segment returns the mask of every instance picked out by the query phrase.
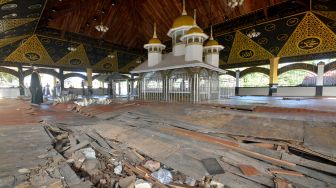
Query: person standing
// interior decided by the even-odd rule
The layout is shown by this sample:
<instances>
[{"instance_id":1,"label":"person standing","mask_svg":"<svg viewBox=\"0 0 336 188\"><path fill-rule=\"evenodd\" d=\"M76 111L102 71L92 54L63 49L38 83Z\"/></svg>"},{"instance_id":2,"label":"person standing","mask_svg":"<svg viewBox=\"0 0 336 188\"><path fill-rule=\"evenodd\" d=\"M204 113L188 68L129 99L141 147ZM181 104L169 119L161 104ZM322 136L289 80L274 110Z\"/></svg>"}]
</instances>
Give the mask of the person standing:
<instances>
[{"instance_id":1,"label":"person standing","mask_svg":"<svg viewBox=\"0 0 336 188\"><path fill-rule=\"evenodd\" d=\"M56 96L59 97L61 96L61 85L59 81L57 81L55 86Z\"/></svg>"},{"instance_id":2,"label":"person standing","mask_svg":"<svg viewBox=\"0 0 336 188\"><path fill-rule=\"evenodd\" d=\"M39 105L39 104L43 103L43 97L42 88L40 80L40 78L39 74L35 71L34 71L31 76L31 81L29 89L30 89L31 95L31 103Z\"/></svg>"},{"instance_id":3,"label":"person standing","mask_svg":"<svg viewBox=\"0 0 336 188\"><path fill-rule=\"evenodd\" d=\"M47 83L45 87L45 91L44 95L46 96L50 96L51 92L50 94L50 85Z\"/></svg>"},{"instance_id":4,"label":"person standing","mask_svg":"<svg viewBox=\"0 0 336 188\"><path fill-rule=\"evenodd\" d=\"M81 83L82 89L82 94L84 97L85 93L85 87L84 89L85 83L83 79Z\"/></svg>"}]
</instances>

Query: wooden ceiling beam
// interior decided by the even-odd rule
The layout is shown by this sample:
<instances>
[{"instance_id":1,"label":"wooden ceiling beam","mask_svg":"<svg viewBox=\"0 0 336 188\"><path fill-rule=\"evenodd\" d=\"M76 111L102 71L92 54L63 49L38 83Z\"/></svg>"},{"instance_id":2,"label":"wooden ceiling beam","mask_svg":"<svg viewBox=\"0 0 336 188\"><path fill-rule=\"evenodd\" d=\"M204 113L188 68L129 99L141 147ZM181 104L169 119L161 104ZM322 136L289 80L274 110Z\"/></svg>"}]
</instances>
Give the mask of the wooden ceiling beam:
<instances>
[{"instance_id":1,"label":"wooden ceiling beam","mask_svg":"<svg viewBox=\"0 0 336 188\"><path fill-rule=\"evenodd\" d=\"M171 40L166 34L170 28L174 20L181 15L182 4L182 0L160 0L160 3L156 0L119 0L114 7L109 0L105 0L103 4L101 0L63 0L62 2L54 1L49 1L42 17L46 18L51 15L55 18L48 22L48 27L54 28L59 30L77 33L96 39L103 39L109 42L131 48L142 48L142 45L152 36L153 24L154 20L157 24L157 32L160 38L163 42L167 42ZM201 28L206 29L212 24L223 24L227 29L226 25L230 23L233 28L235 24L242 25L245 18L240 16L263 9L266 18L278 13L270 12L268 7L274 7L279 5L282 10L285 2L288 4L292 0L246 0L243 6L232 8L228 7L227 0L186 0L188 14L192 16L193 8L198 10L197 22ZM98 14L102 6L106 9L103 18L103 23L111 29L105 33L101 33L95 30L94 26L100 22ZM296 0L295 7L307 6L306 0ZM84 26L88 20L91 25L89 27ZM50 13L53 8L57 10L55 13ZM93 16L97 17L96 21L93 20ZM228 18L235 21L231 23ZM278 11L278 8L272 9ZM69 18L65 17L70 14Z\"/></svg>"}]
</instances>

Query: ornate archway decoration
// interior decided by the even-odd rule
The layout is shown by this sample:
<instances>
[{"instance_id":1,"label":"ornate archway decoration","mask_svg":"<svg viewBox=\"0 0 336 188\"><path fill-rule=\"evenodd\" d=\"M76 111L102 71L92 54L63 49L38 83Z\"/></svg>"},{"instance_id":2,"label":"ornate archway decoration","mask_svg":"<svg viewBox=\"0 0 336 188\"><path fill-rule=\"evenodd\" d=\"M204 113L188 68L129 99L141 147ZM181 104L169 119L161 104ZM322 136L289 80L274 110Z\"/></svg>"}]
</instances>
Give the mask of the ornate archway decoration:
<instances>
[{"instance_id":1,"label":"ornate archway decoration","mask_svg":"<svg viewBox=\"0 0 336 188\"><path fill-rule=\"evenodd\" d=\"M279 68L278 71L278 76L286 72L293 70L304 70L317 74L317 66L311 64L301 63L294 63L296 64L292 64Z\"/></svg>"},{"instance_id":2,"label":"ornate archway decoration","mask_svg":"<svg viewBox=\"0 0 336 188\"><path fill-rule=\"evenodd\" d=\"M29 38L20 46L5 59L5 61L12 62L16 62L27 63L45 65L52 65L53 61L44 47L39 40L36 35L33 35L33 36Z\"/></svg>"},{"instance_id":3,"label":"ornate archway decoration","mask_svg":"<svg viewBox=\"0 0 336 188\"><path fill-rule=\"evenodd\" d=\"M64 80L65 80L72 77L78 77L84 79L82 80L87 80L87 77L85 75L78 73L68 73L63 76Z\"/></svg>"},{"instance_id":4,"label":"ornate archway decoration","mask_svg":"<svg viewBox=\"0 0 336 188\"><path fill-rule=\"evenodd\" d=\"M251 73L256 73L254 72L261 73L262 73L268 76L270 75L270 70L266 68L262 67L250 67L252 68L248 68L240 72L240 78L241 78Z\"/></svg>"},{"instance_id":5,"label":"ornate archway decoration","mask_svg":"<svg viewBox=\"0 0 336 188\"><path fill-rule=\"evenodd\" d=\"M10 74L18 78L19 78L19 72L15 71L15 70L4 67L0 67L0 72L2 72Z\"/></svg>"},{"instance_id":6,"label":"ornate archway decoration","mask_svg":"<svg viewBox=\"0 0 336 188\"><path fill-rule=\"evenodd\" d=\"M247 62L263 60L272 58L273 56L272 54L255 42L239 31L237 31L228 60L228 64L234 63Z\"/></svg>"},{"instance_id":7,"label":"ornate archway decoration","mask_svg":"<svg viewBox=\"0 0 336 188\"><path fill-rule=\"evenodd\" d=\"M322 22L313 14L309 12L300 23L294 32L290 37L287 42L284 46L280 51L278 55L280 57L284 57L306 55L320 53L335 51L336 49L336 35Z\"/></svg>"}]
</instances>

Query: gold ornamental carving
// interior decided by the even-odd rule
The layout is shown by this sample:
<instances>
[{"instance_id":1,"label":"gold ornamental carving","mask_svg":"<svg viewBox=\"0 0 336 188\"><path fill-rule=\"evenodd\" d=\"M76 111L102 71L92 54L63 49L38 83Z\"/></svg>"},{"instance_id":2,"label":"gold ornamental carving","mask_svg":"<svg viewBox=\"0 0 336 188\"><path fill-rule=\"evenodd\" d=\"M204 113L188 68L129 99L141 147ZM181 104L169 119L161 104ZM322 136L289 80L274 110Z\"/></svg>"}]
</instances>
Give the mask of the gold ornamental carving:
<instances>
[{"instance_id":1,"label":"gold ornamental carving","mask_svg":"<svg viewBox=\"0 0 336 188\"><path fill-rule=\"evenodd\" d=\"M114 53L114 57L113 58L109 57L106 57L102 60L93 66L92 65L93 70L97 70L110 71L116 71L114 72L118 71L118 68L117 53Z\"/></svg>"},{"instance_id":2,"label":"gold ornamental carving","mask_svg":"<svg viewBox=\"0 0 336 188\"><path fill-rule=\"evenodd\" d=\"M0 20L0 32L4 32L9 30L20 26L31 22L37 20L36 18L26 18L22 19L12 19Z\"/></svg>"},{"instance_id":3,"label":"gold ornamental carving","mask_svg":"<svg viewBox=\"0 0 336 188\"><path fill-rule=\"evenodd\" d=\"M316 13L332 20L336 21L336 11L316 11L313 13Z\"/></svg>"},{"instance_id":4,"label":"gold ornamental carving","mask_svg":"<svg viewBox=\"0 0 336 188\"><path fill-rule=\"evenodd\" d=\"M229 65L230 64L235 63L248 62L262 60L269 59L273 57L273 55L265 49L255 42L239 31L237 31L236 34L231 50L228 60Z\"/></svg>"},{"instance_id":5,"label":"gold ornamental carving","mask_svg":"<svg viewBox=\"0 0 336 188\"><path fill-rule=\"evenodd\" d=\"M117 66L117 70L120 72L126 73L130 71L129 70L130 68L139 66L139 63L137 62L138 58L136 58L129 63L122 67ZM118 66L118 62L117 60L117 64Z\"/></svg>"},{"instance_id":6,"label":"gold ornamental carving","mask_svg":"<svg viewBox=\"0 0 336 188\"><path fill-rule=\"evenodd\" d=\"M319 53L330 52L336 50L336 35L321 21L312 13L307 13L303 20L302 20L281 50L277 56L284 57L295 56L312 54Z\"/></svg>"},{"instance_id":7,"label":"gold ornamental carving","mask_svg":"<svg viewBox=\"0 0 336 188\"><path fill-rule=\"evenodd\" d=\"M0 7L2 5L10 2L14 0L0 0Z\"/></svg>"},{"instance_id":8,"label":"gold ornamental carving","mask_svg":"<svg viewBox=\"0 0 336 188\"><path fill-rule=\"evenodd\" d=\"M53 64L53 60L52 59L44 47L41 43L36 35L33 35L33 36L29 38L5 59L5 61L14 62L28 63L45 65L49 65Z\"/></svg>"},{"instance_id":9,"label":"gold ornamental carving","mask_svg":"<svg viewBox=\"0 0 336 188\"><path fill-rule=\"evenodd\" d=\"M269 32L272 31L276 29L276 25L271 23L272 24L267 24L264 29L266 29L264 30Z\"/></svg>"},{"instance_id":10,"label":"gold ornamental carving","mask_svg":"<svg viewBox=\"0 0 336 188\"><path fill-rule=\"evenodd\" d=\"M23 36L19 36L8 38L0 39L0 48L1 48L8 45L20 40L25 38L29 36L30 35L21 35Z\"/></svg>"},{"instance_id":11,"label":"gold ornamental carving","mask_svg":"<svg viewBox=\"0 0 336 188\"><path fill-rule=\"evenodd\" d=\"M57 62L58 65L66 67L79 67L86 68L90 67L90 63L88 58L84 47L82 43L81 46L80 44L76 49L78 50L70 52L67 54Z\"/></svg>"}]
</instances>

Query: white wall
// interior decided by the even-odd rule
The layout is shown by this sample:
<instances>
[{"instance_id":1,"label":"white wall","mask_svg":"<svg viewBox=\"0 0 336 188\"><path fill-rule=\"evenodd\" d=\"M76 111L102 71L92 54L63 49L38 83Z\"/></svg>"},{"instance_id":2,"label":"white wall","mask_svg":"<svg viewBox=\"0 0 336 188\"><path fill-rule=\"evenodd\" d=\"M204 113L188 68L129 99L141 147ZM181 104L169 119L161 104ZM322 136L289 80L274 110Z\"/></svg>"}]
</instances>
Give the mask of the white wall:
<instances>
[{"instance_id":1,"label":"white wall","mask_svg":"<svg viewBox=\"0 0 336 188\"><path fill-rule=\"evenodd\" d=\"M315 96L316 92L316 88L314 87L278 87L277 92L274 96L291 96L296 97L294 96L303 97L311 97Z\"/></svg>"},{"instance_id":2,"label":"white wall","mask_svg":"<svg viewBox=\"0 0 336 188\"><path fill-rule=\"evenodd\" d=\"M160 63L158 62L161 62L162 58L162 54L158 52L151 52L149 53L148 54L148 66L151 67L156 65Z\"/></svg>"},{"instance_id":3,"label":"white wall","mask_svg":"<svg viewBox=\"0 0 336 188\"><path fill-rule=\"evenodd\" d=\"M336 86L332 87L323 87L323 91L322 95L325 96L336 96Z\"/></svg>"},{"instance_id":4,"label":"white wall","mask_svg":"<svg viewBox=\"0 0 336 188\"><path fill-rule=\"evenodd\" d=\"M249 88L245 87L243 88L239 88L239 95L252 95L263 96L267 96L269 92L269 88L267 87L262 87L264 88L258 87L253 88L255 87L253 87Z\"/></svg>"},{"instance_id":5,"label":"white wall","mask_svg":"<svg viewBox=\"0 0 336 188\"><path fill-rule=\"evenodd\" d=\"M20 96L20 92L19 88L0 88L0 98L18 98L16 97Z\"/></svg>"},{"instance_id":6,"label":"white wall","mask_svg":"<svg viewBox=\"0 0 336 188\"><path fill-rule=\"evenodd\" d=\"M72 94L82 95L83 93L81 88L68 88L65 90L70 91L72 92ZM109 90L105 88L104 90L104 94L103 91L103 89L93 89L93 95L107 95L107 90ZM85 94L87 94L87 88L85 88Z\"/></svg>"},{"instance_id":7,"label":"white wall","mask_svg":"<svg viewBox=\"0 0 336 188\"><path fill-rule=\"evenodd\" d=\"M174 56L180 56L185 55L185 44L183 43L176 45L173 47L173 52Z\"/></svg>"},{"instance_id":8,"label":"white wall","mask_svg":"<svg viewBox=\"0 0 336 188\"><path fill-rule=\"evenodd\" d=\"M192 61L196 60L197 61L201 61L202 63L203 57L202 59L203 53L203 46L198 44L191 44L190 46L189 44L186 48L185 61Z\"/></svg>"},{"instance_id":9,"label":"white wall","mask_svg":"<svg viewBox=\"0 0 336 188\"><path fill-rule=\"evenodd\" d=\"M216 67L219 67L219 54L214 53L210 54L211 53L207 54L205 58L206 62L207 63Z\"/></svg>"}]
</instances>

